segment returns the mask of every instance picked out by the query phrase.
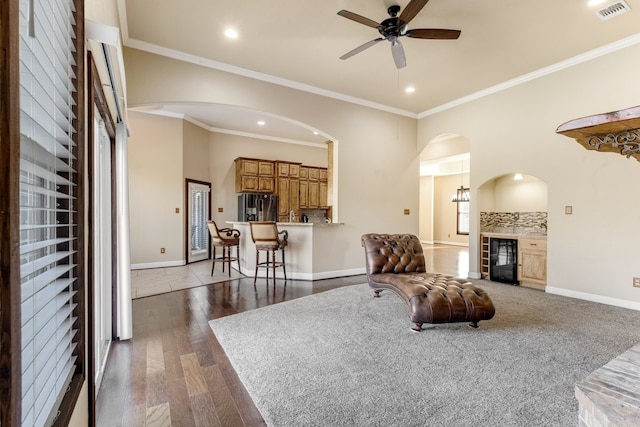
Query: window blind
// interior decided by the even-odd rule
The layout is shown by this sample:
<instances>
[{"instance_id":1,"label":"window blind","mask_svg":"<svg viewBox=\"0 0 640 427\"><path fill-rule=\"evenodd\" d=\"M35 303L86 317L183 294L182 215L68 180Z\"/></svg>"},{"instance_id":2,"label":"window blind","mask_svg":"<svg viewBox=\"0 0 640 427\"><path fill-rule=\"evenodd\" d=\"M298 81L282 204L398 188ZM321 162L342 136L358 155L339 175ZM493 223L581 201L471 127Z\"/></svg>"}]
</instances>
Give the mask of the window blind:
<instances>
[{"instance_id":1,"label":"window blind","mask_svg":"<svg viewBox=\"0 0 640 427\"><path fill-rule=\"evenodd\" d=\"M20 0L20 129L21 137L20 172L20 279L22 363L21 391L22 401L22 425L37 426L49 425L57 417L58 409L77 366L76 353L80 336L76 310L79 286L76 267L78 240L76 202L78 177L75 153L77 133L73 126L77 92L75 86L75 11L73 0Z\"/></svg>"}]
</instances>

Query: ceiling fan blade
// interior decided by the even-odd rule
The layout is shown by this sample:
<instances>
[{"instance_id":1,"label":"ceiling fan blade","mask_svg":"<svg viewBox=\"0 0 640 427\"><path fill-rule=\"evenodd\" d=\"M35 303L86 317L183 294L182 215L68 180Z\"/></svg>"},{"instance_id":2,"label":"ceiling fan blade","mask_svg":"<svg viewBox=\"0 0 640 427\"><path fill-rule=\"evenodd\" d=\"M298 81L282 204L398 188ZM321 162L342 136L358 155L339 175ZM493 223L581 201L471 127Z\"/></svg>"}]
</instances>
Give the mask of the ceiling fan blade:
<instances>
[{"instance_id":1,"label":"ceiling fan blade","mask_svg":"<svg viewBox=\"0 0 640 427\"><path fill-rule=\"evenodd\" d=\"M405 55L404 50L399 40L395 40L391 42L391 48L392 54L395 64L398 69L402 68L406 66L406 59Z\"/></svg>"},{"instance_id":2,"label":"ceiling fan blade","mask_svg":"<svg viewBox=\"0 0 640 427\"><path fill-rule=\"evenodd\" d=\"M373 28L377 28L379 25L379 23L370 19L349 11L345 10L339 10L338 15Z\"/></svg>"},{"instance_id":3,"label":"ceiling fan blade","mask_svg":"<svg viewBox=\"0 0 640 427\"><path fill-rule=\"evenodd\" d=\"M461 30L437 29L411 29L402 35L408 37L422 39L458 39L461 33Z\"/></svg>"},{"instance_id":4,"label":"ceiling fan blade","mask_svg":"<svg viewBox=\"0 0 640 427\"><path fill-rule=\"evenodd\" d=\"M386 40L383 38L377 38L361 45L341 56L340 59L344 60L349 58L376 44L381 41Z\"/></svg>"},{"instance_id":5,"label":"ceiling fan blade","mask_svg":"<svg viewBox=\"0 0 640 427\"><path fill-rule=\"evenodd\" d=\"M409 4L403 9L399 17L399 19L407 23L410 21L419 13L429 0L411 0Z\"/></svg>"}]
</instances>

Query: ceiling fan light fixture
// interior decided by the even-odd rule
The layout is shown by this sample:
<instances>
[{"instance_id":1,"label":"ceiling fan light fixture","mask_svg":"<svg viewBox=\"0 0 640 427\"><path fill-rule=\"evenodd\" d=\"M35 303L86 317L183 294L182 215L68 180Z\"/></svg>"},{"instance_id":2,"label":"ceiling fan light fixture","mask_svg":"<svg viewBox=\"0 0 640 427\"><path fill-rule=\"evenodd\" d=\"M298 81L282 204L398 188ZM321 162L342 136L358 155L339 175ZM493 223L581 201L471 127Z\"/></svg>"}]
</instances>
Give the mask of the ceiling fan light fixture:
<instances>
[{"instance_id":1,"label":"ceiling fan light fixture","mask_svg":"<svg viewBox=\"0 0 640 427\"><path fill-rule=\"evenodd\" d=\"M410 94L415 92L415 87L411 86L409 86L405 88L405 93L406 93Z\"/></svg>"}]
</instances>

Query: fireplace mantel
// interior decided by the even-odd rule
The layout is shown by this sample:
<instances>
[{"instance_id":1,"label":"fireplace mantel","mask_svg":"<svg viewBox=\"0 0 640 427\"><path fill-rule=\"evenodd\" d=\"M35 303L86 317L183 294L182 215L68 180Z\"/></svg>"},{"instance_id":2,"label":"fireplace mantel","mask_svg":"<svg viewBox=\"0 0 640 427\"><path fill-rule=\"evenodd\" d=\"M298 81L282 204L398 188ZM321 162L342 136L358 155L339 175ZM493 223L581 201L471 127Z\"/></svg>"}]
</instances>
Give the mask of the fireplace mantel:
<instances>
[{"instance_id":1,"label":"fireplace mantel","mask_svg":"<svg viewBox=\"0 0 640 427\"><path fill-rule=\"evenodd\" d=\"M561 125L556 129L556 133L573 138L587 149L605 152L615 152L627 157L633 157L640 162L640 105L614 112L604 113L572 120Z\"/></svg>"}]
</instances>

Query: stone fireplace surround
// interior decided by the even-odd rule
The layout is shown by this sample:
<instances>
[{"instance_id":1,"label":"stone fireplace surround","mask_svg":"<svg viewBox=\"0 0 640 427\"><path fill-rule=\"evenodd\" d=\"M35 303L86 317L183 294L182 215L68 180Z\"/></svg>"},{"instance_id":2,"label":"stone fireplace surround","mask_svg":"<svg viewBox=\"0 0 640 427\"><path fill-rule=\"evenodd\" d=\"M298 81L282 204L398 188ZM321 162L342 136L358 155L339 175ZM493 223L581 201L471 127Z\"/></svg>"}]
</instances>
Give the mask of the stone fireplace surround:
<instances>
[{"instance_id":1,"label":"stone fireplace surround","mask_svg":"<svg viewBox=\"0 0 640 427\"><path fill-rule=\"evenodd\" d=\"M628 427L640 425L640 345L636 345L594 372L575 385L575 395L579 405L579 427Z\"/></svg>"}]
</instances>

